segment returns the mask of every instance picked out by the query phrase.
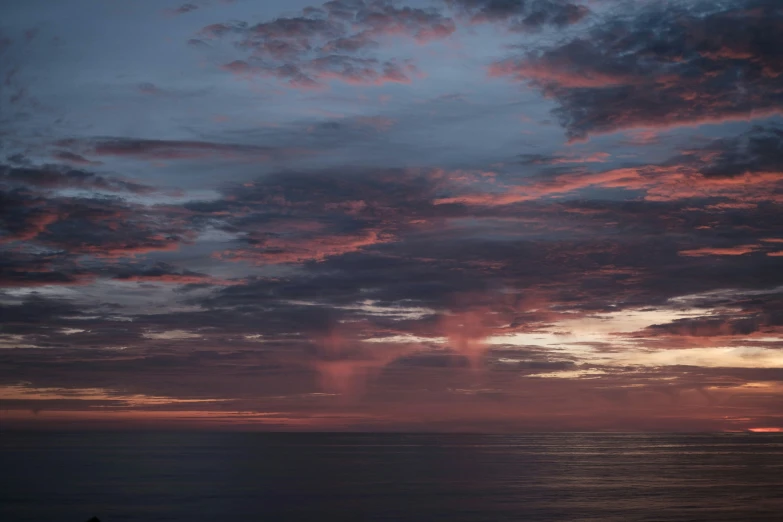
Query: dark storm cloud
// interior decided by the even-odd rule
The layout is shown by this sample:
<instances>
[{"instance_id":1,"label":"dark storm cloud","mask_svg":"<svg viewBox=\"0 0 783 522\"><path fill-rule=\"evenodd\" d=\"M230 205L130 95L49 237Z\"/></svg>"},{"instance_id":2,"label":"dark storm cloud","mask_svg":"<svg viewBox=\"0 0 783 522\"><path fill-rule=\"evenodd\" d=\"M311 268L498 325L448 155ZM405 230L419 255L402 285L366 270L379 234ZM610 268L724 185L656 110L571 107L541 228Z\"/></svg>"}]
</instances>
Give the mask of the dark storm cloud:
<instances>
[{"instance_id":1,"label":"dark storm cloud","mask_svg":"<svg viewBox=\"0 0 783 522\"><path fill-rule=\"evenodd\" d=\"M653 1L635 12L611 16L598 22L586 35L573 38L559 45L495 63L491 70L492 75L510 77L538 88L560 105L556 113L570 138L579 139L591 134L635 127L664 127L751 118L780 112L783 101L783 62L781 34L783 10L776 0L747 0L733 3L662 4Z\"/></svg>"},{"instance_id":2,"label":"dark storm cloud","mask_svg":"<svg viewBox=\"0 0 783 522\"><path fill-rule=\"evenodd\" d=\"M513 31L524 31L536 29L546 26L564 27L582 21L590 12L586 6L564 0L446 0L447 4L468 15L474 23L491 22L507 22Z\"/></svg>"}]
</instances>

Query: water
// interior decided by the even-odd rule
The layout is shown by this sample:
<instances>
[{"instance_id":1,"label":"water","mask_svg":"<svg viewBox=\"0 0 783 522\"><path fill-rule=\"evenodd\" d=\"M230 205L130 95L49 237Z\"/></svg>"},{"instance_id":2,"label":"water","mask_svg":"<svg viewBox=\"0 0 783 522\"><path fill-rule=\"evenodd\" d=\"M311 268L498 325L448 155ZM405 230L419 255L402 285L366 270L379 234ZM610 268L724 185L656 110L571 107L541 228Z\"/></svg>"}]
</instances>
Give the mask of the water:
<instances>
[{"instance_id":1,"label":"water","mask_svg":"<svg viewBox=\"0 0 783 522\"><path fill-rule=\"evenodd\" d=\"M85 521L95 514L104 522L137 521L398 521L746 521L783 521L783 436L774 434L552 434L510 435L189 433L20 433L1 433L2 453L0 476L0 521Z\"/></svg>"}]
</instances>

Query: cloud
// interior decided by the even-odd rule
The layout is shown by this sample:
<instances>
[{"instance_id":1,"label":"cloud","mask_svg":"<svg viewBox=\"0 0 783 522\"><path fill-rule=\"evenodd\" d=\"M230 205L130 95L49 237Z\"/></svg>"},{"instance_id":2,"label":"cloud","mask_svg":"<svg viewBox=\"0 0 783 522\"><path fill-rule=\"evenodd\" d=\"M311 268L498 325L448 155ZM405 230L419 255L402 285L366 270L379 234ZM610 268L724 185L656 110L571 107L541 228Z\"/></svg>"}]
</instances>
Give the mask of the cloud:
<instances>
[{"instance_id":1,"label":"cloud","mask_svg":"<svg viewBox=\"0 0 783 522\"><path fill-rule=\"evenodd\" d=\"M335 79L354 85L382 85L386 83L397 83L406 84L411 82L410 75L418 72L414 65L407 63L401 64L392 60L379 61L373 58L364 58L332 54L315 58L304 64L286 64L270 69L251 65L246 61L239 60L226 64L223 68L242 77L248 77L258 74L275 77L286 81L294 87L306 89L322 89L325 85L323 81Z\"/></svg>"},{"instance_id":2,"label":"cloud","mask_svg":"<svg viewBox=\"0 0 783 522\"><path fill-rule=\"evenodd\" d=\"M704 208L717 212L732 209L753 208L762 204L778 204L783 202L783 157L778 141L783 133L777 125L757 126L737 137L718 138L699 148L689 149L658 164L623 166L601 171L590 170L589 164L607 160L606 155L599 154L573 159L559 155L522 155L519 162L524 165L573 165L572 169L550 169L537 176L531 176L513 184L494 184L491 191L471 192L436 199L438 205L457 204L484 206L499 206L557 197L577 197L589 189L619 189L638 192L648 201L711 200L712 204Z\"/></svg>"},{"instance_id":3,"label":"cloud","mask_svg":"<svg viewBox=\"0 0 783 522\"><path fill-rule=\"evenodd\" d=\"M198 334L193 333L182 330L168 330L170 331L158 332L151 332L143 334L144 337L151 339L177 340L188 339L201 338Z\"/></svg>"},{"instance_id":4,"label":"cloud","mask_svg":"<svg viewBox=\"0 0 783 522\"><path fill-rule=\"evenodd\" d=\"M72 255L89 255L105 258L113 258L129 256L156 251L176 250L181 243L193 237L193 231L168 207L147 207L142 205L127 203L117 198L100 196L86 197L48 196L34 194L18 187L12 190L0 191L0 233L0 244L12 242L26 242L50 249L61 249Z\"/></svg>"},{"instance_id":5,"label":"cloud","mask_svg":"<svg viewBox=\"0 0 783 522\"><path fill-rule=\"evenodd\" d=\"M119 178L100 175L89 171L74 169L60 165L27 166L21 167L0 165L0 186L9 188L27 186L42 190L78 189L117 193L122 192L127 192L135 194L147 194L155 191L151 187ZM77 163L89 164L93 163L76 155ZM60 153L60 159L72 159L70 153Z\"/></svg>"},{"instance_id":6,"label":"cloud","mask_svg":"<svg viewBox=\"0 0 783 522\"><path fill-rule=\"evenodd\" d=\"M240 281L234 281L217 278L206 274L200 273L185 269L179 269L167 263L162 262L158 262L151 266L131 266L117 270L113 278L115 281L145 283L155 283L187 285L229 285L238 283Z\"/></svg>"},{"instance_id":7,"label":"cloud","mask_svg":"<svg viewBox=\"0 0 783 522\"><path fill-rule=\"evenodd\" d=\"M100 263L101 254L85 263L78 258L82 253L64 250L50 250L28 244L20 248L2 251L3 259L0 263L0 288L14 288L52 286L68 286L89 284L101 279L130 283L149 283L203 286L238 284L240 280L223 279L185 269L179 268L164 262L149 263L139 262L119 262L111 259L106 263Z\"/></svg>"},{"instance_id":8,"label":"cloud","mask_svg":"<svg viewBox=\"0 0 783 522\"><path fill-rule=\"evenodd\" d=\"M783 176L783 129L775 125L756 125L747 132L737 137L718 138L705 147L687 152L703 158L705 164L700 170L705 177L712 178L728 178L765 173L779 176Z\"/></svg>"},{"instance_id":9,"label":"cloud","mask_svg":"<svg viewBox=\"0 0 783 522\"><path fill-rule=\"evenodd\" d=\"M2 251L2 260L0 260L0 288L30 287L56 285L74 285L85 284L93 280L97 276L88 270L77 265L63 253L41 252Z\"/></svg>"},{"instance_id":10,"label":"cloud","mask_svg":"<svg viewBox=\"0 0 783 522\"><path fill-rule=\"evenodd\" d=\"M137 85L137 89L140 93L148 95L159 95L164 94L162 90L154 84L149 82L145 82Z\"/></svg>"},{"instance_id":11,"label":"cloud","mask_svg":"<svg viewBox=\"0 0 783 522\"><path fill-rule=\"evenodd\" d=\"M67 151L57 151L52 154L53 158L60 161L72 164L85 165L100 165L100 162L91 161L77 154L72 153Z\"/></svg>"},{"instance_id":12,"label":"cloud","mask_svg":"<svg viewBox=\"0 0 783 522\"><path fill-rule=\"evenodd\" d=\"M555 111L570 139L582 139L589 135L639 127L659 128L736 120L747 120L779 113L783 86L783 64L779 52L779 26L783 17L783 11L775 0L747 0L730 4L699 3L682 5L650 3L633 12L611 15L597 22L586 35L573 38L561 44L497 62L489 69L492 76L508 77L536 88L559 104Z\"/></svg>"},{"instance_id":13,"label":"cloud","mask_svg":"<svg viewBox=\"0 0 783 522\"><path fill-rule=\"evenodd\" d=\"M224 230L240 235L238 247L222 253L221 258L262 264L318 261L393 241L399 231L415 226L417 210L425 214L432 211L427 196L434 191L440 172L427 170L361 169L339 170L312 172L283 172L229 188L224 200L212 203L192 203L187 208L203 219L213 216Z\"/></svg>"},{"instance_id":14,"label":"cloud","mask_svg":"<svg viewBox=\"0 0 783 522\"><path fill-rule=\"evenodd\" d=\"M519 327L562 318L557 310L570 313L659 304L684 292L698 292L728 284L755 287L783 282L775 272L776 258L762 255L777 248L774 242L761 241L775 234L779 212L773 198L776 179L763 177L751 191L753 177L716 178L704 176L700 170L714 164L717 142L701 150L680 155L659 166L617 169L592 173L587 171L529 178L530 184L506 185L511 179L460 171L353 169L313 172L285 172L226 188L223 200L187 204L196 221L208 222L238 237L219 258L262 265L297 264L300 275L291 279L255 281L224 290L209 299L210 306L245 307L253 296L275 296L275 300L315 300L312 306L354 306L358 295L378 306L395 306L403 302L445 313L477 312L487 299L486 317L497 311L503 291L544 292L549 302L532 312L496 316ZM647 191L648 197L634 201L586 200L578 191L588 188ZM448 337L434 325L395 323L393 335L404 334ZM713 265L709 255L692 256L685 253L746 252L742 245L753 245L754 255L723 256L721 265ZM744 202L751 194L760 196L755 205L732 205L732 197ZM459 195L484 185L495 192ZM555 199L551 196L571 193L572 197ZM357 308L349 314L368 315Z\"/></svg>"},{"instance_id":15,"label":"cloud","mask_svg":"<svg viewBox=\"0 0 783 522\"><path fill-rule=\"evenodd\" d=\"M579 23L591 12L586 6L566 0L446 0L447 4L468 16L473 23L506 23L512 31L527 31L539 29L545 26L563 27Z\"/></svg>"},{"instance_id":16,"label":"cloud","mask_svg":"<svg viewBox=\"0 0 783 522\"><path fill-rule=\"evenodd\" d=\"M58 146L75 150L82 154L89 156L108 157L124 157L158 161L173 160L187 160L207 158L269 160L305 153L301 150L285 149L255 145L198 141L141 139L129 138L92 138L90 139L65 139L58 142Z\"/></svg>"},{"instance_id":17,"label":"cloud","mask_svg":"<svg viewBox=\"0 0 783 522\"><path fill-rule=\"evenodd\" d=\"M297 88L323 88L329 81L336 80L356 85L381 85L385 83L408 83L419 73L414 64L404 59L379 59L366 54L377 47L381 39L392 37L407 38L420 44L449 37L456 30L453 21L435 10L403 6L399 7L385 0L363 1L347 1L333 0L318 8L313 7L304 9L300 16L280 18L252 25L245 22L216 23L205 27L200 31L198 42L229 38L244 55L238 59L225 64L222 68L242 76L266 76L280 79Z\"/></svg>"},{"instance_id":18,"label":"cloud","mask_svg":"<svg viewBox=\"0 0 783 522\"><path fill-rule=\"evenodd\" d=\"M185 3L179 7L174 10L173 11L174 14L185 14L189 12L191 12L198 9L199 7L198 5L190 3Z\"/></svg>"},{"instance_id":19,"label":"cloud","mask_svg":"<svg viewBox=\"0 0 783 522\"><path fill-rule=\"evenodd\" d=\"M81 315L82 311L78 306L65 300L46 298L34 295L18 304L1 304L3 321L6 326L11 326L20 323L40 324L41 321L51 321L60 317L67 316L76 316Z\"/></svg>"},{"instance_id":20,"label":"cloud","mask_svg":"<svg viewBox=\"0 0 783 522\"><path fill-rule=\"evenodd\" d=\"M585 156L546 155L542 154L524 154L519 156L521 165L549 165L568 164L591 163L602 163L607 161L611 155L605 152L598 152Z\"/></svg>"},{"instance_id":21,"label":"cloud","mask_svg":"<svg viewBox=\"0 0 783 522\"><path fill-rule=\"evenodd\" d=\"M46 230L49 225L56 222L59 218L58 209L48 207L41 198L36 198L18 189L13 191L0 191L0 209L0 229L3 233L0 237L0 243L11 241L23 241L33 239Z\"/></svg>"},{"instance_id":22,"label":"cloud","mask_svg":"<svg viewBox=\"0 0 783 522\"><path fill-rule=\"evenodd\" d=\"M383 243L392 239L388 234L384 235L375 230L364 230L356 233L346 233L331 235L317 234L310 237L300 234L292 234L288 237L279 237L271 236L256 240L250 240L255 244L253 249L236 249L217 256L222 258L235 261L247 261L257 264L302 263L308 261L321 261L329 257L358 251L364 248Z\"/></svg>"},{"instance_id":23,"label":"cloud","mask_svg":"<svg viewBox=\"0 0 783 522\"><path fill-rule=\"evenodd\" d=\"M533 0L457 0L424 5L340 0L277 17L270 3L261 18L225 22L245 9L238 3L223 12L218 1L170 22L185 27L199 61L183 65L187 82L214 85L202 93L219 105L206 113L177 85L176 51L138 73L116 64L146 64L155 46L134 46L120 62L92 55L90 77L123 80L125 88L94 91L59 75L68 61L39 78L26 68L10 75L10 96L26 81L42 104L10 117L0 177L0 383L14 426L114 422L304 429L734 429L783 425L780 396L783 187L782 129L775 120L662 133L664 126L728 120L746 105L751 116L779 108L775 50L779 8L762 1L634 3ZM510 54L491 70L530 87L519 100L514 87L471 83L454 95L454 83L497 52ZM564 143L538 113L558 105L574 138L625 128L624 134L575 145ZM232 75L261 81L262 99L230 96ZM389 87L382 97L348 87L415 82L427 72L430 78L414 89ZM337 87L331 93L269 88L270 79L302 89ZM52 53L9 49L33 64ZM223 68L200 78L201 58ZM152 119L128 114L152 105ZM505 132L522 121L526 135ZM200 190L161 191L182 184Z\"/></svg>"},{"instance_id":24,"label":"cloud","mask_svg":"<svg viewBox=\"0 0 783 522\"><path fill-rule=\"evenodd\" d=\"M694 249L680 251L679 254L685 256L697 257L700 256L734 256L743 255L757 251L759 246L753 245L739 245L737 246L722 248L708 248L710 247Z\"/></svg>"}]
</instances>

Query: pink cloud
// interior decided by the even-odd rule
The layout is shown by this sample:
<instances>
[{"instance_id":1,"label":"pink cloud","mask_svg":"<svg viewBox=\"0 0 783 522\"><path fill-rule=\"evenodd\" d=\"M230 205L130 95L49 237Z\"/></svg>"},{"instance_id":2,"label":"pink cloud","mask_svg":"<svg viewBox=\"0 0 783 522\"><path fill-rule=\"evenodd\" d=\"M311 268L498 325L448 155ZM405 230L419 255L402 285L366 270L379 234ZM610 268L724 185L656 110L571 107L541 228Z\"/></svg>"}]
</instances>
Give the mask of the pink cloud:
<instances>
[{"instance_id":1,"label":"pink cloud","mask_svg":"<svg viewBox=\"0 0 783 522\"><path fill-rule=\"evenodd\" d=\"M301 263L309 261L322 261L328 258L362 250L368 247L392 241L394 237L389 233L381 230L365 230L356 233L330 234L326 232L319 234L294 234L288 237L270 237L264 238L262 246L257 249L240 249L227 251L217 254L219 258L235 261L245 261L255 264L263 265L268 264ZM290 228L288 232L295 232Z\"/></svg>"},{"instance_id":2,"label":"pink cloud","mask_svg":"<svg viewBox=\"0 0 783 522\"><path fill-rule=\"evenodd\" d=\"M706 165L698 163L684 162L678 165L649 165L612 169L600 172L592 172L580 169L573 172L545 178L535 178L528 183L494 187L492 192L471 192L435 199L434 204L438 205L454 203L482 206L496 206L570 194L592 187L622 189L644 192L644 198L649 201L671 201L693 198L725 198L729 200L706 207L715 211L734 209L753 208L760 202L783 202L783 196L777 189L782 181L779 173L760 171L725 177L706 176L699 171ZM556 157L546 164L571 163L570 158L563 161ZM600 161L604 156L580 158L589 162Z\"/></svg>"},{"instance_id":3,"label":"pink cloud","mask_svg":"<svg viewBox=\"0 0 783 522\"><path fill-rule=\"evenodd\" d=\"M597 70L581 69L574 65L565 63L561 65L531 61L520 61L511 59L494 63L489 66L488 73L489 77L510 77L520 81L534 81L546 85L554 85L565 88L599 88L638 83L642 80L629 75L621 75L606 73Z\"/></svg>"},{"instance_id":4,"label":"pink cloud","mask_svg":"<svg viewBox=\"0 0 783 522\"><path fill-rule=\"evenodd\" d=\"M155 283L174 284L205 284L221 286L239 285L242 281L234 280L229 280L197 274L163 274L161 275L132 275L115 278L117 280L125 282Z\"/></svg>"}]
</instances>

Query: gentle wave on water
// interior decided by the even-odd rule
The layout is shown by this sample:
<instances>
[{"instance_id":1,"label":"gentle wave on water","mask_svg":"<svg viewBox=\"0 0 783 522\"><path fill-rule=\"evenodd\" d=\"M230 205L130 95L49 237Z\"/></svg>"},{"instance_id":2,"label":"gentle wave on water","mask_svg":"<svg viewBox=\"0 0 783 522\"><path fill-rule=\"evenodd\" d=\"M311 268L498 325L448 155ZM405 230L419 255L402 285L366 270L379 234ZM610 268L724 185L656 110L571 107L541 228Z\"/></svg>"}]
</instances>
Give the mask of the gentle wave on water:
<instances>
[{"instance_id":1,"label":"gentle wave on water","mask_svg":"<svg viewBox=\"0 0 783 522\"><path fill-rule=\"evenodd\" d=\"M593 433L503 435L412 434L131 433L1 433L0 518L4 521L84 521L96 514L103 522L132 521L220 521L224 520L303 521L578 521L779 521L783 512L783 434L617 434Z\"/></svg>"}]
</instances>

